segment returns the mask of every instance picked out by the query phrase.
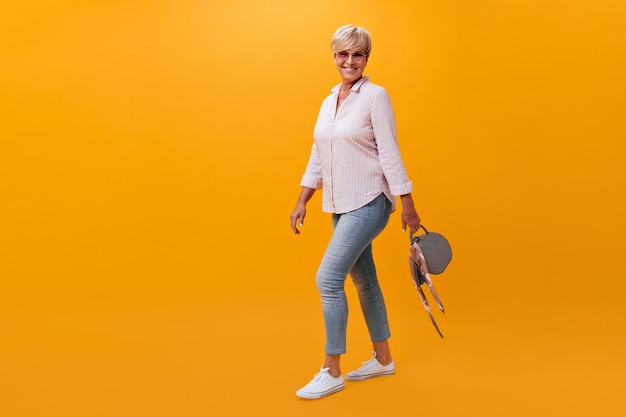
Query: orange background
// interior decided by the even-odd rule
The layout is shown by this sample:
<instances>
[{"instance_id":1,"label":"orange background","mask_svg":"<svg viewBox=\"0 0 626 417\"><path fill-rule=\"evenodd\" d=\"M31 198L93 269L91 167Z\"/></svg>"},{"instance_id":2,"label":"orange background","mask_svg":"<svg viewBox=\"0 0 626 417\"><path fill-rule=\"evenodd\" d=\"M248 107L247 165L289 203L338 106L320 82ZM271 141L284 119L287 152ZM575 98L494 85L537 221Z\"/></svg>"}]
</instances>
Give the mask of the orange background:
<instances>
[{"instance_id":1,"label":"orange background","mask_svg":"<svg viewBox=\"0 0 626 417\"><path fill-rule=\"evenodd\" d=\"M0 6L0 267L0 413L4 416L145 416L336 415L344 411L350 415L619 416L626 414L625 266L623 262L626 110L626 4L619 1L329 1L63 1L4 0ZM399 369L395 377L349 384L346 390L321 401L301 401L293 394L316 372L323 359L323 325L313 277L330 233L330 217L322 212L319 192L311 202L302 236L294 236L287 225L311 145L313 124L321 101L339 80L328 46L334 29L346 23L364 25L375 40L367 73L390 92L396 113L401 149L416 190L414 197L425 226L445 234L453 244L454 262L435 282L448 312L435 315L446 338L439 340L419 302L407 268L408 236L401 233L398 213L375 244L375 254L392 326L391 346ZM344 372L370 357L370 345L351 285L347 285L352 310Z\"/></svg>"}]
</instances>

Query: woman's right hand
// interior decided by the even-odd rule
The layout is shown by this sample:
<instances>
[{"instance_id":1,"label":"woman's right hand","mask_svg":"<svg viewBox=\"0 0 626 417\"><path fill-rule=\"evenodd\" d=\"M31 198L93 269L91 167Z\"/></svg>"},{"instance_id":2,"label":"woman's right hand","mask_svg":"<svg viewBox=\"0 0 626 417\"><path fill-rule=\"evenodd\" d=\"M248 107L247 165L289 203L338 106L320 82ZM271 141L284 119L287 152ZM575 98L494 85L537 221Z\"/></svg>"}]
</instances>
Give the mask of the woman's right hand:
<instances>
[{"instance_id":1,"label":"woman's right hand","mask_svg":"<svg viewBox=\"0 0 626 417\"><path fill-rule=\"evenodd\" d=\"M297 201L296 206L293 212L290 217L291 227L295 234L300 234L298 226L303 227L304 219L306 215L306 205L316 191L315 189L303 186Z\"/></svg>"},{"instance_id":2,"label":"woman's right hand","mask_svg":"<svg viewBox=\"0 0 626 417\"><path fill-rule=\"evenodd\" d=\"M295 208L290 217L291 227L295 234L301 234L297 226L303 227L304 219L306 215L306 204L304 203L298 202Z\"/></svg>"}]
</instances>

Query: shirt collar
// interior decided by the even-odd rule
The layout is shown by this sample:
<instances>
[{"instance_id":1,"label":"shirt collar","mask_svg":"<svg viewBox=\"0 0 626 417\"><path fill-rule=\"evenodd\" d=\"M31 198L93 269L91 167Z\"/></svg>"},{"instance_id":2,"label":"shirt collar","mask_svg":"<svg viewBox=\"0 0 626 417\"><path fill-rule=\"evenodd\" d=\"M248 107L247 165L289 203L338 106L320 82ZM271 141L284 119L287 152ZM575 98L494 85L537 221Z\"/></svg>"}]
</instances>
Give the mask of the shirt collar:
<instances>
[{"instance_id":1,"label":"shirt collar","mask_svg":"<svg viewBox=\"0 0 626 417\"><path fill-rule=\"evenodd\" d=\"M363 84L369 81L369 75L366 75L362 77L351 87L351 92L359 92L360 89ZM331 93L336 94L338 94L342 85L341 83L331 89Z\"/></svg>"}]
</instances>

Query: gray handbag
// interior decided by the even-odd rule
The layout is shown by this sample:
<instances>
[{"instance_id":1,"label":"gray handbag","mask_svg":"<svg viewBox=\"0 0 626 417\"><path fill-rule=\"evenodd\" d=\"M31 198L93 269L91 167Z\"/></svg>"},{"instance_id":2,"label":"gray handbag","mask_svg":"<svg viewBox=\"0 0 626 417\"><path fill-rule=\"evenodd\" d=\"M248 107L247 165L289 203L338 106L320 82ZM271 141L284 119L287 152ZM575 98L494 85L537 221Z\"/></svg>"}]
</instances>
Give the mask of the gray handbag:
<instances>
[{"instance_id":1,"label":"gray handbag","mask_svg":"<svg viewBox=\"0 0 626 417\"><path fill-rule=\"evenodd\" d=\"M411 243L409 262L411 275L424 307L429 316L431 321L439 335L444 338L434 318L425 295L421 287L424 283L428 286L435 301L440 310L445 313L444 308L430 278L430 274L439 274L443 272L451 260L452 254L450 245L445 237L441 234L430 232L422 225L421 228L427 233L414 237L411 233L410 237ZM426 267L427 271L423 269L424 263Z\"/></svg>"},{"instance_id":2,"label":"gray handbag","mask_svg":"<svg viewBox=\"0 0 626 417\"><path fill-rule=\"evenodd\" d=\"M439 233L429 232L422 224L421 227L426 233L414 237L411 234L411 244L416 243L418 244L424 255L429 274L439 274L443 272L451 261L452 255L451 246L445 237Z\"/></svg>"}]
</instances>

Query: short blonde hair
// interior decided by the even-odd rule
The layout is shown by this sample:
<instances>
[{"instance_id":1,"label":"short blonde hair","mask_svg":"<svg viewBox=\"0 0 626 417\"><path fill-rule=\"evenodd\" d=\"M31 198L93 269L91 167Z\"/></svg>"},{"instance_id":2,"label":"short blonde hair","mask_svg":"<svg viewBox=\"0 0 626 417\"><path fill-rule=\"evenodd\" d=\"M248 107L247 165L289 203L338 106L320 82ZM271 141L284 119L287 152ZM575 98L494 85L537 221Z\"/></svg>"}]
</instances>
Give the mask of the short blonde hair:
<instances>
[{"instance_id":1,"label":"short blonde hair","mask_svg":"<svg viewBox=\"0 0 626 417\"><path fill-rule=\"evenodd\" d=\"M332 39L331 44L332 52L337 52L339 47L342 50L358 50L363 51L367 58L369 57L371 50L371 37L367 30L359 26L345 25L337 29Z\"/></svg>"}]
</instances>

